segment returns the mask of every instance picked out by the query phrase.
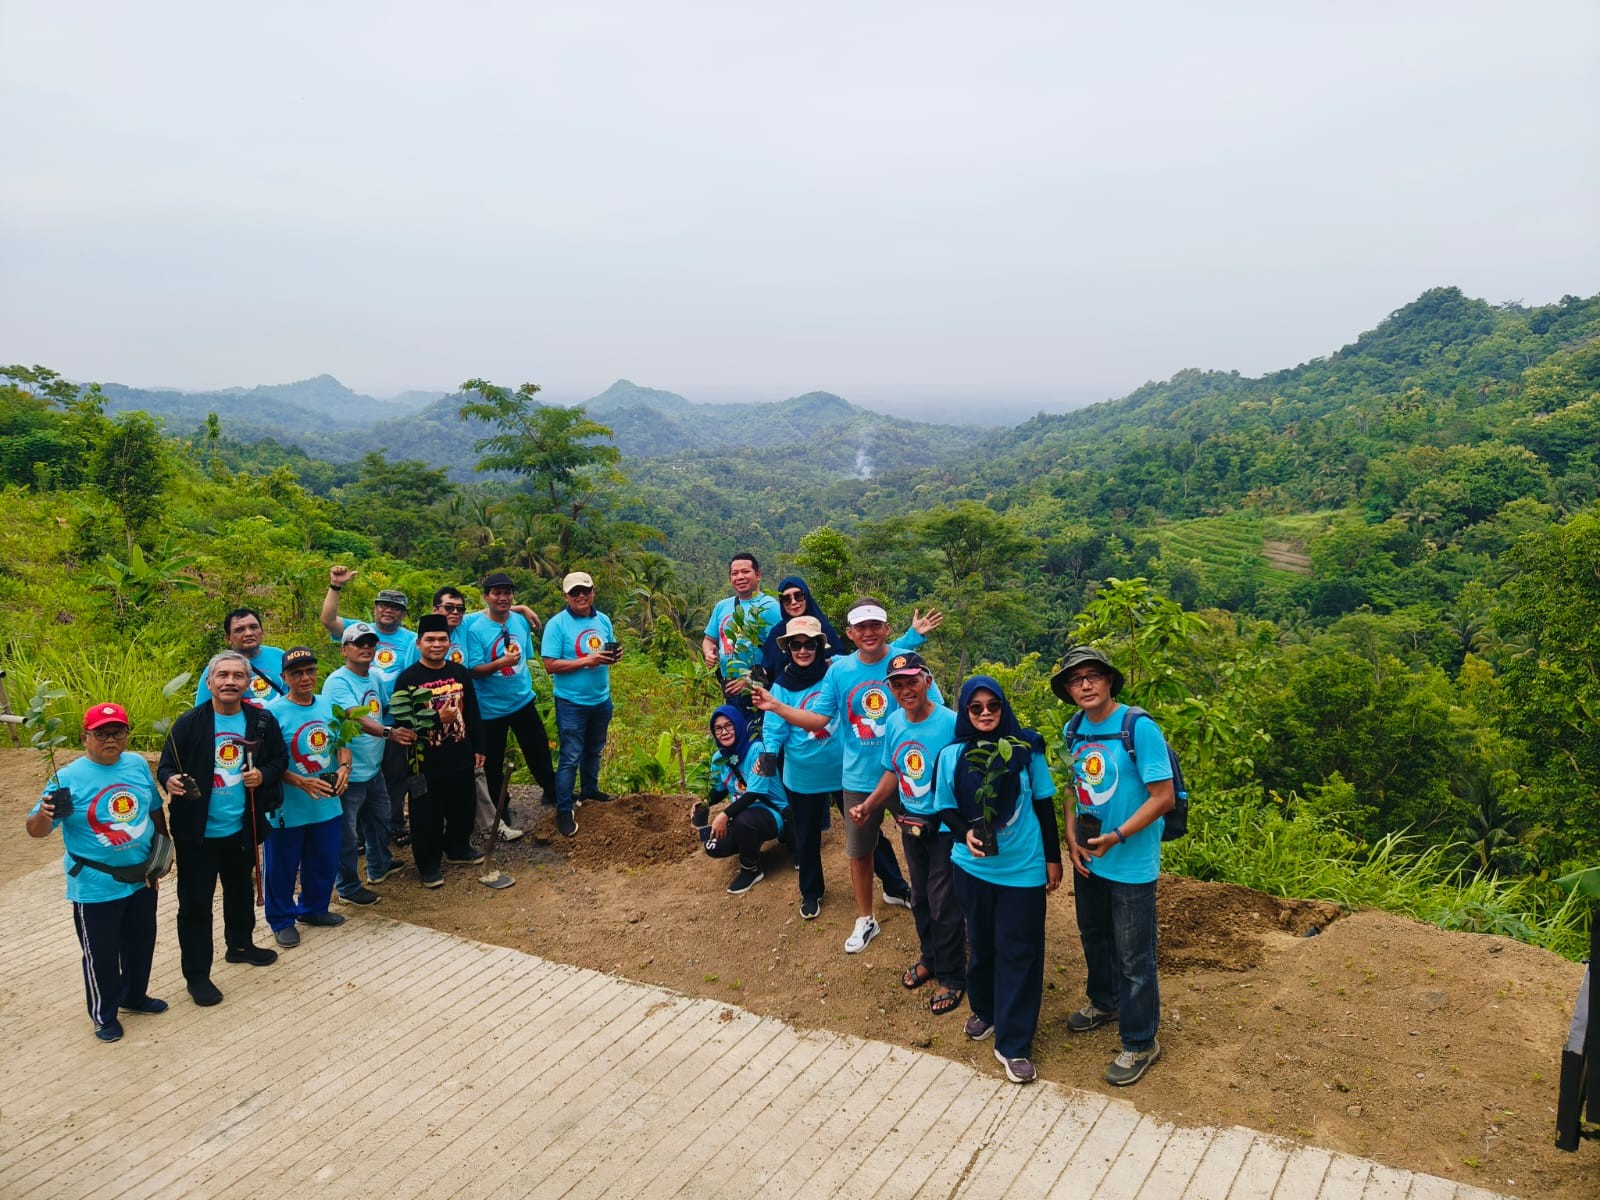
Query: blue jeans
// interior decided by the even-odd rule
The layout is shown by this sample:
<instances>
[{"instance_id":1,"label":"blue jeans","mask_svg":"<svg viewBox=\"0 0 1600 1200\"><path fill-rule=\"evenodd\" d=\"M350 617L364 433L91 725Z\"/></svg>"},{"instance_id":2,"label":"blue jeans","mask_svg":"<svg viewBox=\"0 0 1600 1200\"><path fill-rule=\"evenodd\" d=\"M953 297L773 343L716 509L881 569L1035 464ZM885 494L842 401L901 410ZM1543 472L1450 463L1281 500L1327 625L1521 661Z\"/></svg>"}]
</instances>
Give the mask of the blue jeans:
<instances>
[{"instance_id":1,"label":"blue jeans","mask_svg":"<svg viewBox=\"0 0 1600 1200\"><path fill-rule=\"evenodd\" d=\"M571 812L574 806L574 783L580 782L579 796L584 797L600 794L598 781L601 759L613 710L610 699L596 705L583 705L556 697L555 706L559 744L555 794L557 812Z\"/></svg>"},{"instance_id":2,"label":"blue jeans","mask_svg":"<svg viewBox=\"0 0 1600 1200\"><path fill-rule=\"evenodd\" d=\"M381 771L368 780L349 783L342 797L343 816L340 855L335 887L341 896L349 896L363 886L358 870L358 846L365 843L368 875L384 874L394 862L389 850L390 818L390 800Z\"/></svg>"},{"instance_id":3,"label":"blue jeans","mask_svg":"<svg viewBox=\"0 0 1600 1200\"><path fill-rule=\"evenodd\" d=\"M1154 1044L1159 1023L1159 990L1156 961L1156 883L1128 884L1074 874L1074 889L1077 920L1087 965L1087 996L1096 1009L1118 1012L1123 1049L1142 1053Z\"/></svg>"}]
</instances>

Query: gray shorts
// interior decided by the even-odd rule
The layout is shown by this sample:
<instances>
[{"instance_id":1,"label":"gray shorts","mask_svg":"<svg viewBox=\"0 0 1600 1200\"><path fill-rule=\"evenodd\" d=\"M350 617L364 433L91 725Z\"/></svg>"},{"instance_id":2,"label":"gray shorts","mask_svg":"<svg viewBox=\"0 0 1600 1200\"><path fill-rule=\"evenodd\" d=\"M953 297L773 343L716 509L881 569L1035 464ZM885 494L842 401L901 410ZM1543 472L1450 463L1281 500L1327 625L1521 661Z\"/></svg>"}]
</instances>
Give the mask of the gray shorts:
<instances>
[{"instance_id":1,"label":"gray shorts","mask_svg":"<svg viewBox=\"0 0 1600 1200\"><path fill-rule=\"evenodd\" d=\"M886 810L881 808L862 825L858 825L849 815L850 808L865 801L870 793L847 790L842 792L844 813L843 818L846 859L855 860L871 858L875 852L880 835L881 824Z\"/></svg>"}]
</instances>

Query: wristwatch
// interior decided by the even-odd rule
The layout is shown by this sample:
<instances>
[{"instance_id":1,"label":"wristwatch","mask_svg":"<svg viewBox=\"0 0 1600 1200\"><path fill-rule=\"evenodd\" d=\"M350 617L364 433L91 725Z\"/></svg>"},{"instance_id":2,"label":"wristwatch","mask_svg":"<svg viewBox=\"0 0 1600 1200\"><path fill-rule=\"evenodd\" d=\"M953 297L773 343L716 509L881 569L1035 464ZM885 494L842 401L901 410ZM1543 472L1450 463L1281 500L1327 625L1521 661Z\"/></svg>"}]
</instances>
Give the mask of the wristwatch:
<instances>
[{"instance_id":1,"label":"wristwatch","mask_svg":"<svg viewBox=\"0 0 1600 1200\"><path fill-rule=\"evenodd\" d=\"M385 726L381 736L383 740L390 740L393 731L392 727Z\"/></svg>"}]
</instances>

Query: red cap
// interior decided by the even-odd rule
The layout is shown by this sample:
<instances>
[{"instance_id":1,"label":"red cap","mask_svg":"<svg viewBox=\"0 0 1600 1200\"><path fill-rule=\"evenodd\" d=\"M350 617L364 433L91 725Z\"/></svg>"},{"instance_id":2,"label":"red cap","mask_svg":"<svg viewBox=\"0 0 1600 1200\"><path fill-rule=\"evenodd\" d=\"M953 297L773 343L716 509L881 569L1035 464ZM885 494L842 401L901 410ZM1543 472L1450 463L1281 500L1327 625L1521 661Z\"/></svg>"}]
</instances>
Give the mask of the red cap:
<instances>
[{"instance_id":1,"label":"red cap","mask_svg":"<svg viewBox=\"0 0 1600 1200\"><path fill-rule=\"evenodd\" d=\"M85 731L96 729L102 726L114 724L131 725L125 709L120 705L111 703L93 705L85 712L83 726Z\"/></svg>"}]
</instances>

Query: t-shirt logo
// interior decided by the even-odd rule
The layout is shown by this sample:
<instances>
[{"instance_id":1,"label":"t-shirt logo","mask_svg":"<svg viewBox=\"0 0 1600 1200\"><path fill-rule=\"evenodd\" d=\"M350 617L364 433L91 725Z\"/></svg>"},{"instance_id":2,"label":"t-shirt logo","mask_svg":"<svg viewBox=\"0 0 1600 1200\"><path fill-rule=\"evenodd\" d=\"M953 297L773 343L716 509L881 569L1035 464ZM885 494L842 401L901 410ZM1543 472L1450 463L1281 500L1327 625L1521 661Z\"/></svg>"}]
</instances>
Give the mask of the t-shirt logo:
<instances>
[{"instance_id":1,"label":"t-shirt logo","mask_svg":"<svg viewBox=\"0 0 1600 1200\"><path fill-rule=\"evenodd\" d=\"M897 748L896 760L899 764L899 787L903 796L914 799L926 796L931 792L933 783L925 750L921 742L910 742Z\"/></svg>"},{"instance_id":2,"label":"t-shirt logo","mask_svg":"<svg viewBox=\"0 0 1600 1200\"><path fill-rule=\"evenodd\" d=\"M238 741L229 739L219 741L216 751L216 764L219 769L225 771L231 771L238 767L242 760L243 754L243 747Z\"/></svg>"},{"instance_id":3,"label":"t-shirt logo","mask_svg":"<svg viewBox=\"0 0 1600 1200\"><path fill-rule=\"evenodd\" d=\"M123 824L130 822L137 815L138 807L137 799L128 791L122 790L114 793L107 802L106 807L113 821Z\"/></svg>"},{"instance_id":4,"label":"t-shirt logo","mask_svg":"<svg viewBox=\"0 0 1600 1200\"><path fill-rule=\"evenodd\" d=\"M92 833L101 845L114 848L127 845L136 839L143 837L149 826L149 817L143 811L138 797L123 784L112 784L101 791L91 800L86 809L86 819Z\"/></svg>"},{"instance_id":5,"label":"t-shirt logo","mask_svg":"<svg viewBox=\"0 0 1600 1200\"><path fill-rule=\"evenodd\" d=\"M862 711L869 717L875 720L882 718L888 710L888 696L881 690L873 687L862 694L860 700Z\"/></svg>"},{"instance_id":6,"label":"t-shirt logo","mask_svg":"<svg viewBox=\"0 0 1600 1200\"><path fill-rule=\"evenodd\" d=\"M907 773L912 776L921 778L925 764L925 759L920 749L913 748L907 752L904 760Z\"/></svg>"},{"instance_id":7,"label":"t-shirt logo","mask_svg":"<svg viewBox=\"0 0 1600 1200\"><path fill-rule=\"evenodd\" d=\"M1089 742L1080 745L1074 759L1073 772L1079 803L1089 807L1097 807L1108 802L1115 792L1117 784L1117 774L1105 746L1099 743Z\"/></svg>"},{"instance_id":8,"label":"t-shirt logo","mask_svg":"<svg viewBox=\"0 0 1600 1200\"><path fill-rule=\"evenodd\" d=\"M589 630L580 635L580 647L583 653L591 653L599 651L604 643L597 631Z\"/></svg>"},{"instance_id":9,"label":"t-shirt logo","mask_svg":"<svg viewBox=\"0 0 1600 1200\"><path fill-rule=\"evenodd\" d=\"M264 676L252 673L250 684L250 688L253 695L258 698L267 696L272 690L271 684Z\"/></svg>"},{"instance_id":10,"label":"t-shirt logo","mask_svg":"<svg viewBox=\"0 0 1600 1200\"><path fill-rule=\"evenodd\" d=\"M381 669L386 670L394 666L397 656L393 648L386 645L379 645L374 657L374 665Z\"/></svg>"},{"instance_id":11,"label":"t-shirt logo","mask_svg":"<svg viewBox=\"0 0 1600 1200\"><path fill-rule=\"evenodd\" d=\"M446 661L459 665L464 662L464 655L460 648L452 644L446 656Z\"/></svg>"},{"instance_id":12,"label":"t-shirt logo","mask_svg":"<svg viewBox=\"0 0 1600 1200\"><path fill-rule=\"evenodd\" d=\"M326 749L330 741L329 733L325 727L318 725L312 729L307 738L308 744L312 751L319 754Z\"/></svg>"}]
</instances>

